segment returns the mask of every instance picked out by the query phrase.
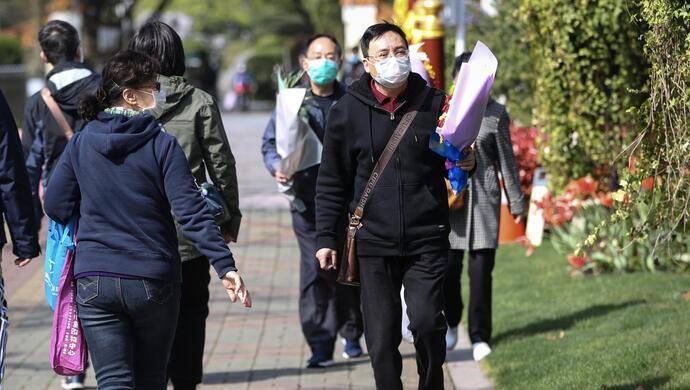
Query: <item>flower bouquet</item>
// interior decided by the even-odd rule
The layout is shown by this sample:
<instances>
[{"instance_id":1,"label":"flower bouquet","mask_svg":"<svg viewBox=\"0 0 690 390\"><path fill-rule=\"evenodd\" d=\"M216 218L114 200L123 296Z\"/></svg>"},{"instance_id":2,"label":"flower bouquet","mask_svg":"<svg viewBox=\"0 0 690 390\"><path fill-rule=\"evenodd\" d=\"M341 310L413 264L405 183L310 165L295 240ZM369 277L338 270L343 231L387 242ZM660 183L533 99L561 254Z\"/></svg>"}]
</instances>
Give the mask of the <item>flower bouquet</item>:
<instances>
[{"instance_id":1,"label":"flower bouquet","mask_svg":"<svg viewBox=\"0 0 690 390\"><path fill-rule=\"evenodd\" d=\"M281 71L277 71L277 77L279 89L276 100L275 124L276 132L276 146L277 152L281 159L275 169L291 178L295 173L321 163L322 143L309 125L306 111L303 106L303 102L306 98L307 88L297 87L305 71L300 71L284 76ZM278 184L279 191L287 196L293 209L297 211L304 211L306 207L302 201L294 196L292 178L287 182Z\"/></svg>"},{"instance_id":2,"label":"flower bouquet","mask_svg":"<svg viewBox=\"0 0 690 390\"><path fill-rule=\"evenodd\" d=\"M478 41L468 62L462 66L455 81L452 93L447 100L438 123L437 131L430 139L429 148L446 159L446 166L452 189L456 194L466 186L468 178L468 174L455 165L464 157L463 149L471 145L477 137L485 111L498 63L497 59L486 45Z\"/></svg>"}]
</instances>

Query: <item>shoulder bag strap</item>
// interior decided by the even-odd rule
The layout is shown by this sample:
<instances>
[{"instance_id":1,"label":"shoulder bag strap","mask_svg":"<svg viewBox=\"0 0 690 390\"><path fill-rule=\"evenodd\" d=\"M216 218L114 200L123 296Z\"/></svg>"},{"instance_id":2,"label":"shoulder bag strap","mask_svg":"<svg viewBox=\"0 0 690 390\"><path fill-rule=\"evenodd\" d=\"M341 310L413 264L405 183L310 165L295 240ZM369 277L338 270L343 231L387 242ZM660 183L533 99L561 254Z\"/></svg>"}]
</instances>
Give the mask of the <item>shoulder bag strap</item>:
<instances>
[{"instance_id":1,"label":"shoulder bag strap","mask_svg":"<svg viewBox=\"0 0 690 390\"><path fill-rule=\"evenodd\" d=\"M73 136L73 131L71 127L67 121L64 115L48 89L44 87L41 91L41 96L43 100L49 109L53 117L63 132L65 137L69 140Z\"/></svg>"},{"instance_id":2,"label":"shoulder bag strap","mask_svg":"<svg viewBox=\"0 0 690 390\"><path fill-rule=\"evenodd\" d=\"M352 223L358 224L363 215L365 207L369 197L396 149L412 123L431 88L425 87L424 89L411 104L410 109L402 118L388 142L385 148L374 167L354 214Z\"/></svg>"}]
</instances>

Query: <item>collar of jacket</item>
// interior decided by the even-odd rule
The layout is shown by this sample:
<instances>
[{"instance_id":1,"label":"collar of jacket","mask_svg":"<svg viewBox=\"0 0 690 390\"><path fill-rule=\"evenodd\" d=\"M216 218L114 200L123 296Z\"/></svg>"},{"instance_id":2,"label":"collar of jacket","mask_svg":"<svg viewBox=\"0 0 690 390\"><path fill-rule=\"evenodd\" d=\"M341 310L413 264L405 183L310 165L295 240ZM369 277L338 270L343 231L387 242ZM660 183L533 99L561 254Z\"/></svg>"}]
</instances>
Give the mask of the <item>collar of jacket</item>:
<instances>
[{"instance_id":1,"label":"collar of jacket","mask_svg":"<svg viewBox=\"0 0 690 390\"><path fill-rule=\"evenodd\" d=\"M46 75L46 87L54 94L58 91L71 85L95 75L92 69L82 63L73 61L63 63L56 66Z\"/></svg>"},{"instance_id":2,"label":"collar of jacket","mask_svg":"<svg viewBox=\"0 0 690 390\"><path fill-rule=\"evenodd\" d=\"M353 83L350 87L347 92L364 103L372 107L383 109L383 108L374 95L370 87L372 78L369 73L365 73L362 77ZM408 78L408 85L406 89L398 98L401 102L400 106L406 103L410 97L416 96L427 87L426 83L422 77L412 71Z\"/></svg>"},{"instance_id":3,"label":"collar of jacket","mask_svg":"<svg viewBox=\"0 0 690 390\"><path fill-rule=\"evenodd\" d=\"M346 92L346 90L342 83L338 82L340 81L335 80L334 83L332 96L336 99L334 100L339 100ZM305 98L309 98L315 96L316 96L311 89L309 83L305 86L308 88L307 91Z\"/></svg>"},{"instance_id":4,"label":"collar of jacket","mask_svg":"<svg viewBox=\"0 0 690 390\"><path fill-rule=\"evenodd\" d=\"M46 75L46 80L51 78L54 75L61 72L72 69L85 69L93 72L93 70L89 67L83 63L78 62L74 61L69 61L54 66Z\"/></svg>"},{"instance_id":5,"label":"collar of jacket","mask_svg":"<svg viewBox=\"0 0 690 390\"><path fill-rule=\"evenodd\" d=\"M160 75L156 78L160 85L161 90L165 92L166 97L165 102L157 102L155 108L151 111L156 118L160 118L174 110L178 104L184 100L187 96L193 93L194 87L190 84L182 77L178 76L168 76Z\"/></svg>"}]
</instances>

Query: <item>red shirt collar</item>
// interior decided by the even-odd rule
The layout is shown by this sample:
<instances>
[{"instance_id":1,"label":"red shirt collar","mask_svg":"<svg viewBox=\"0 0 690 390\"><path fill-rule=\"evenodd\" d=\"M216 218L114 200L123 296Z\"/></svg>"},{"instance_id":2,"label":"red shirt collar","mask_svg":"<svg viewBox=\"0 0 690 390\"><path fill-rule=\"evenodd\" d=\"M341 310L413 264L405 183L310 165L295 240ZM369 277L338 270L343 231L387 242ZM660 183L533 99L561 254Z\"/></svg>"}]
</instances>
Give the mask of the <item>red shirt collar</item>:
<instances>
[{"instance_id":1,"label":"red shirt collar","mask_svg":"<svg viewBox=\"0 0 690 390\"><path fill-rule=\"evenodd\" d=\"M399 98L404 92L404 90L401 94L394 98L388 97L381 93L376 87L375 80L372 79L370 83L370 88L374 96L381 106L389 112L393 112L400 104Z\"/></svg>"}]
</instances>

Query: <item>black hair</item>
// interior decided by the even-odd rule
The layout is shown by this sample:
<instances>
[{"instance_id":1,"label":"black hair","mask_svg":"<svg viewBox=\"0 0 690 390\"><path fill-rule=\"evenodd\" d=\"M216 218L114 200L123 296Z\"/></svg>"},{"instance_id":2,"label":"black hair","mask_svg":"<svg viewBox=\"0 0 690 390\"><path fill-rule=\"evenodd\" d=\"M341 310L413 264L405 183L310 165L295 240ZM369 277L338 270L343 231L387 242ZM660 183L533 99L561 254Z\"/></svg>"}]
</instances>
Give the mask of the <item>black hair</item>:
<instances>
[{"instance_id":1,"label":"black hair","mask_svg":"<svg viewBox=\"0 0 690 390\"><path fill-rule=\"evenodd\" d=\"M157 60L143 53L131 50L124 50L115 54L106 64L102 72L101 84L95 95L88 96L81 101L79 107L79 112L80 116L87 120L91 120L95 119L99 112L121 101L122 97L122 93L125 88L139 88L156 81L157 75L159 71L159 64Z\"/></svg>"},{"instance_id":2,"label":"black hair","mask_svg":"<svg viewBox=\"0 0 690 390\"><path fill-rule=\"evenodd\" d=\"M454 66L452 72L452 77L454 80L461 67L463 63L467 63L468 62L470 58L472 53L470 52L465 52L455 58L454 61Z\"/></svg>"},{"instance_id":3,"label":"black hair","mask_svg":"<svg viewBox=\"0 0 690 390\"><path fill-rule=\"evenodd\" d=\"M38 34L38 42L46 58L51 64L56 65L75 60L80 43L77 30L69 23L59 20L52 20L41 27Z\"/></svg>"},{"instance_id":4,"label":"black hair","mask_svg":"<svg viewBox=\"0 0 690 390\"><path fill-rule=\"evenodd\" d=\"M180 37L171 26L162 22L156 21L144 24L135 35L129 43L129 49L142 52L151 56L160 62L160 74L167 76L183 76L186 70L184 48Z\"/></svg>"},{"instance_id":5,"label":"black hair","mask_svg":"<svg viewBox=\"0 0 690 390\"><path fill-rule=\"evenodd\" d=\"M375 24L367 28L360 40L360 48L362 52L363 57L368 57L368 51L370 42L375 39L383 35L388 32L393 32L399 35L405 43L406 46L408 46L407 38L405 32L398 26L394 24L386 22Z\"/></svg>"},{"instance_id":6,"label":"black hair","mask_svg":"<svg viewBox=\"0 0 690 390\"><path fill-rule=\"evenodd\" d=\"M309 46L316 40L320 38L327 38L333 42L336 46L337 56L340 58L342 54L342 47L334 35L328 34L318 33L320 34L315 34L311 36L306 40L302 52L305 56L308 51Z\"/></svg>"}]
</instances>

